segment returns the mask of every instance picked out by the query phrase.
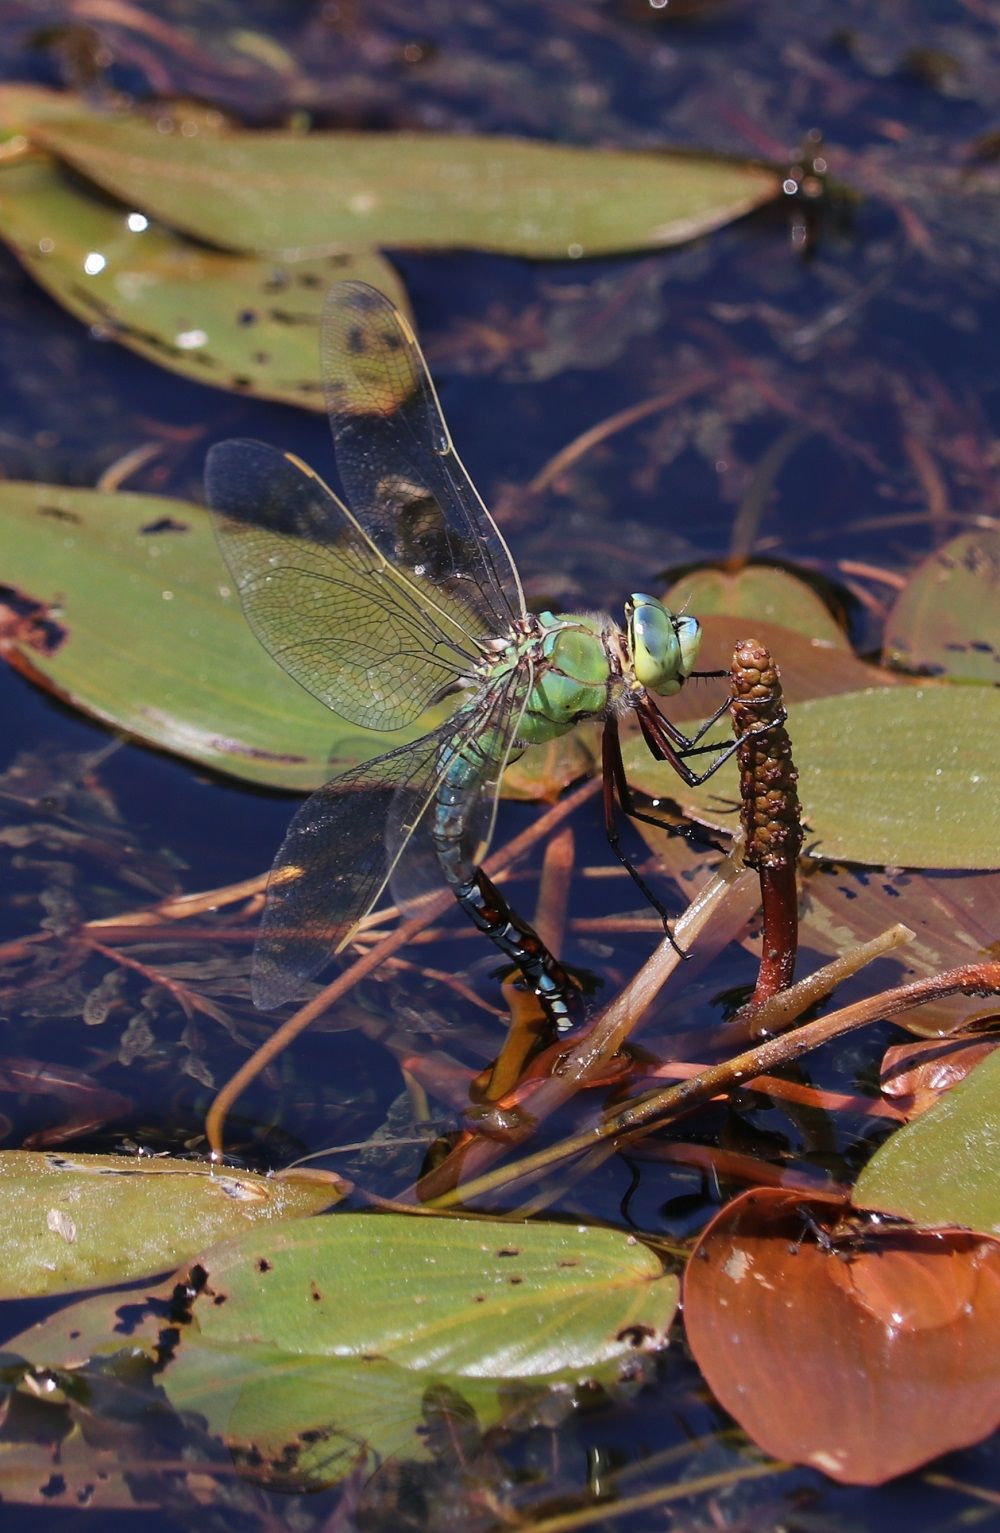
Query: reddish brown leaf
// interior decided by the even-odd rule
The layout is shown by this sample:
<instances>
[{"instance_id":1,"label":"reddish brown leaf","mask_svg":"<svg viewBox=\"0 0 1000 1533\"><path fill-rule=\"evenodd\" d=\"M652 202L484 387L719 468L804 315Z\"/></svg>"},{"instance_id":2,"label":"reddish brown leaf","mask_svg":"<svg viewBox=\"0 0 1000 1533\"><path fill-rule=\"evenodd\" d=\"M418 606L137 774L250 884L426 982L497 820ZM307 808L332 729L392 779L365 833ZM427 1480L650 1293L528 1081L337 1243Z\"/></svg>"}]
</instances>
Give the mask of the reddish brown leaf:
<instances>
[{"instance_id":1,"label":"reddish brown leaf","mask_svg":"<svg viewBox=\"0 0 1000 1533\"><path fill-rule=\"evenodd\" d=\"M1000 1423L1000 1243L963 1232L928 1231L841 1218L824 1203L782 1190L756 1189L731 1202L709 1226L692 1256L685 1278L684 1318L691 1348L714 1394L757 1443L779 1458L808 1464L845 1483L880 1484L945 1452L977 1442Z\"/></svg>"},{"instance_id":2,"label":"reddish brown leaf","mask_svg":"<svg viewBox=\"0 0 1000 1533\"><path fill-rule=\"evenodd\" d=\"M907 1118L916 1117L934 1104L942 1093L965 1078L979 1062L1000 1045L1000 1037L971 1035L940 1040L934 1039L894 1046L886 1050L881 1067L881 1090Z\"/></svg>"}]
</instances>

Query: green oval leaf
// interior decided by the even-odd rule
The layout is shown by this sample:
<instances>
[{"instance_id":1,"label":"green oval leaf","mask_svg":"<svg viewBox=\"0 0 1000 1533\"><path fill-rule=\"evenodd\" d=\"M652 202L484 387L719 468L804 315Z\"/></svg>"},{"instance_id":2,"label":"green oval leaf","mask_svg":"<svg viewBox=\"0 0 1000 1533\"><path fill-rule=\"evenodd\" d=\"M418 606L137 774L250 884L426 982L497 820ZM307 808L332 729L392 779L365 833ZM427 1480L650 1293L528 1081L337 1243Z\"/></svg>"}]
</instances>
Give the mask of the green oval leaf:
<instances>
[{"instance_id":1,"label":"green oval leaf","mask_svg":"<svg viewBox=\"0 0 1000 1533\"><path fill-rule=\"evenodd\" d=\"M686 152L600 149L507 139L428 134L214 131L193 119L185 123L185 133L161 131L162 123L135 116L103 117L84 111L72 117L38 109L20 124L31 138L126 203L154 215L172 227L225 248L313 255L336 249L381 246L424 248L464 247L539 258L594 256L678 244L713 230L779 196L781 176L766 166Z\"/></svg>"},{"instance_id":2,"label":"green oval leaf","mask_svg":"<svg viewBox=\"0 0 1000 1533\"><path fill-rule=\"evenodd\" d=\"M343 1194L336 1182L276 1180L250 1173L179 1160L12 1150L0 1152L0 1298L29 1297L118 1284L168 1271L205 1245L225 1238L251 1225L318 1213Z\"/></svg>"},{"instance_id":3,"label":"green oval leaf","mask_svg":"<svg viewBox=\"0 0 1000 1533\"><path fill-rule=\"evenodd\" d=\"M353 276L378 286L406 311L406 295L393 269L377 252L360 250L310 259L285 261L210 249L193 243L87 191L54 164L36 159L0 168L0 235L44 289L78 318L154 362L203 384L279 400L322 412L325 408L318 366L318 329L325 295L332 281Z\"/></svg>"},{"instance_id":4,"label":"green oval leaf","mask_svg":"<svg viewBox=\"0 0 1000 1533\"><path fill-rule=\"evenodd\" d=\"M911 867L985 869L1000 866L1000 693L939 685L880 688L810 700L789 708L788 722L799 779L808 854L830 860ZM625 748L627 770L634 785L650 795L671 799L702 821L724 831L732 830L737 793L736 765L729 763L701 788L686 789L668 766L653 762L641 741L632 739Z\"/></svg>"},{"instance_id":5,"label":"green oval leaf","mask_svg":"<svg viewBox=\"0 0 1000 1533\"><path fill-rule=\"evenodd\" d=\"M787 571L775 567L753 564L732 573L711 567L690 571L674 583L664 599L672 610L694 612L699 618L720 615L770 623L804 635L815 644L849 652L850 647L846 636L826 605L808 584Z\"/></svg>"},{"instance_id":6,"label":"green oval leaf","mask_svg":"<svg viewBox=\"0 0 1000 1533\"><path fill-rule=\"evenodd\" d=\"M856 1206L890 1212L923 1224L935 1226L962 1226L989 1234L1000 1234L1000 1075L1000 1050L995 1050L917 1119L897 1130L878 1150L861 1173L851 1197Z\"/></svg>"},{"instance_id":7,"label":"green oval leaf","mask_svg":"<svg viewBox=\"0 0 1000 1533\"><path fill-rule=\"evenodd\" d=\"M425 1457L424 1425L429 1397L445 1390L475 1410L481 1428L503 1417L512 1382L537 1390L591 1379L610 1384L642 1354L661 1347L676 1309L678 1285L647 1248L614 1231L576 1226L343 1214L254 1232L206 1251L180 1282L191 1297L177 1341L156 1380L177 1410L195 1411L228 1440L239 1463L253 1446L261 1472L281 1463L294 1483L328 1483L348 1472L367 1454ZM122 1351L121 1296L109 1295L78 1303L14 1339L8 1346L37 1365L71 1367ZM163 1302L176 1291L173 1280L138 1305L130 1292L127 1348L156 1356L163 1328Z\"/></svg>"},{"instance_id":8,"label":"green oval leaf","mask_svg":"<svg viewBox=\"0 0 1000 1533\"><path fill-rule=\"evenodd\" d=\"M364 760L420 734L420 724L388 736L348 725L293 682L268 656L249 629L216 546L208 511L189 503L159 497L8 482L0 484L0 569L6 592L6 621L0 605L0 648L16 665L68 702L142 740L233 776L274 787L311 791L332 775L338 765Z\"/></svg>"},{"instance_id":9,"label":"green oval leaf","mask_svg":"<svg viewBox=\"0 0 1000 1533\"><path fill-rule=\"evenodd\" d=\"M1000 529L982 528L953 538L918 567L896 602L888 619L884 650L885 662L903 669L993 685L1000 683Z\"/></svg>"},{"instance_id":10,"label":"green oval leaf","mask_svg":"<svg viewBox=\"0 0 1000 1533\"><path fill-rule=\"evenodd\" d=\"M204 1299L195 1305L201 1336L216 1345L257 1345L264 1336L271 1347L363 1360L375 1354L406 1369L491 1378L571 1376L662 1346L678 1289L651 1251L613 1231L576 1225L533 1224L345 1214L328 1220L290 1225L223 1245L198 1260L209 1276ZM224 1305L213 1302L219 1291L228 1295Z\"/></svg>"}]
</instances>

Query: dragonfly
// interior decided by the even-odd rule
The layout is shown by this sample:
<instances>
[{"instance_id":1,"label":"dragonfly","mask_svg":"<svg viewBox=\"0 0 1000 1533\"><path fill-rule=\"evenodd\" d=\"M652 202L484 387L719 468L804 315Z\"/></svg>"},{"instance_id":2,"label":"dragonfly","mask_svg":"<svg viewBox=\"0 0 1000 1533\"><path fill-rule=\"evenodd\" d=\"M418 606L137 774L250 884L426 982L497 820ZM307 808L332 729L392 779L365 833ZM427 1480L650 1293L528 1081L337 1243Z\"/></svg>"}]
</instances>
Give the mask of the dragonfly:
<instances>
[{"instance_id":1,"label":"dragonfly","mask_svg":"<svg viewBox=\"0 0 1000 1533\"><path fill-rule=\"evenodd\" d=\"M302 803L272 864L253 960L251 990L256 1007L267 1011L295 997L345 947L386 889L404 906L445 879L471 920L521 972L560 1032L574 1025L580 990L528 923L517 915L480 866L494 828L503 770L528 746L554 740L585 718L603 720L604 819L615 852L669 929L668 914L622 849L616 812L657 820L637 807L625 778L619 722L632 712L650 751L692 784L705 780L736 747L701 744L729 699L690 737L669 721L653 697L676 695L694 672L702 632L694 616L673 613L652 595L632 594L624 605L624 626L607 617L529 611L510 550L455 452L427 366L409 321L385 295L363 282L340 282L330 290L321 327L322 376L343 500L296 455L253 440L227 440L210 449L205 484L222 551L250 626L269 654L305 689L346 720L374 731L402 731L434 705L456 698L447 721L418 738L342 772ZM708 750L716 756L699 777L687 759Z\"/></svg>"}]
</instances>

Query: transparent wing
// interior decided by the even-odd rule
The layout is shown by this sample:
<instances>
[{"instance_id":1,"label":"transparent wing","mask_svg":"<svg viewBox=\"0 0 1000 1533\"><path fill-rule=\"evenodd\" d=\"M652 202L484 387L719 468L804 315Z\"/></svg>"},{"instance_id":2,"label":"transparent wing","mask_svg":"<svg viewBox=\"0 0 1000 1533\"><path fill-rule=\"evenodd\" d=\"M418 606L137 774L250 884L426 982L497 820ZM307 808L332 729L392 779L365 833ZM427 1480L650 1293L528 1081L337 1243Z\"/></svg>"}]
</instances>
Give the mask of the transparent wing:
<instances>
[{"instance_id":1,"label":"transparent wing","mask_svg":"<svg viewBox=\"0 0 1000 1533\"><path fill-rule=\"evenodd\" d=\"M441 776L440 755L449 731L443 729L340 775L311 796L297 811L274 861L268 885L265 908L254 951L252 993L256 1006L267 1011L292 998L347 942L358 921L375 905L392 872L385 839L386 821L397 789L404 789L428 807Z\"/></svg>"},{"instance_id":2,"label":"transparent wing","mask_svg":"<svg viewBox=\"0 0 1000 1533\"><path fill-rule=\"evenodd\" d=\"M391 564L429 579L439 591L465 603L495 635L506 635L512 622L525 614L523 592L509 550L455 452L422 354L408 321L382 293L362 282L334 284L327 299L322 328L323 375L340 479L355 516Z\"/></svg>"},{"instance_id":3,"label":"transparent wing","mask_svg":"<svg viewBox=\"0 0 1000 1533\"><path fill-rule=\"evenodd\" d=\"M470 837L491 833L500 776L514 741L527 693L523 680L513 676L482 692L439 729L410 744L342 774L310 797L296 813L275 859L268 884L265 908L254 951L252 994L258 1008L269 1011L295 995L348 942L359 921L372 909L396 871L414 838L419 845L419 893L442 883L442 873L431 835L432 806L454 749L475 750L477 740L490 743L472 761L482 767L482 780L471 784L467 805ZM479 806L488 802L488 827ZM410 898L418 891L411 883Z\"/></svg>"},{"instance_id":4,"label":"transparent wing","mask_svg":"<svg viewBox=\"0 0 1000 1533\"><path fill-rule=\"evenodd\" d=\"M373 730L402 728L452 688L467 681L481 654L478 641L491 635L473 609L417 575L394 569L334 493L299 459L255 441L228 441L211 448L206 465L206 486L222 551L236 584L247 619L263 646L302 686L343 717Z\"/></svg>"},{"instance_id":5,"label":"transparent wing","mask_svg":"<svg viewBox=\"0 0 1000 1533\"><path fill-rule=\"evenodd\" d=\"M534 677L530 661L520 671L512 673L457 714L452 724L462 723L463 754L471 769L470 780L462 791L461 836L449 860L449 868L443 868L434 836L433 816L420 817L418 803L408 784L396 788L386 825L386 840L392 862L391 887L394 900L404 906L439 886L443 875L453 882L466 879L485 854L492 839L503 772L516 749L519 726Z\"/></svg>"}]
</instances>

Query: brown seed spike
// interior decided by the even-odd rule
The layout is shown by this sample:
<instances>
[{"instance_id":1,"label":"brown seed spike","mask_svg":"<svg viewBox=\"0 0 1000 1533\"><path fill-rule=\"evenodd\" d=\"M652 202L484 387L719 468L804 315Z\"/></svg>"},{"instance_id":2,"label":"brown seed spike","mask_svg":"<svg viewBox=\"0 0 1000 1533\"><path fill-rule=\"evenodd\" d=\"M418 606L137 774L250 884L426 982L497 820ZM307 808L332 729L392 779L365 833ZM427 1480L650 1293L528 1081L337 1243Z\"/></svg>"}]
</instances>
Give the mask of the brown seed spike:
<instances>
[{"instance_id":1,"label":"brown seed spike","mask_svg":"<svg viewBox=\"0 0 1000 1533\"><path fill-rule=\"evenodd\" d=\"M748 638L737 643L731 669L732 698L730 708L734 731L738 738L737 757L740 770L741 816L746 842L744 861L759 872L762 902L762 946L761 965L756 988L748 1004L751 1008L792 983L797 945L797 904L796 861L802 845L802 828L790 739L786 730L779 671L764 644Z\"/></svg>"}]
</instances>

